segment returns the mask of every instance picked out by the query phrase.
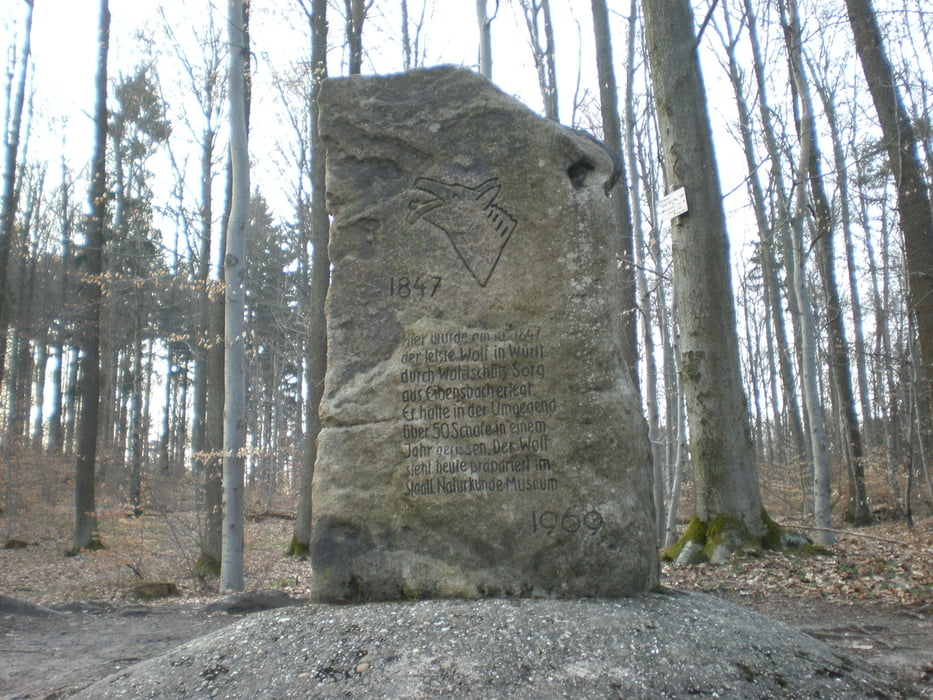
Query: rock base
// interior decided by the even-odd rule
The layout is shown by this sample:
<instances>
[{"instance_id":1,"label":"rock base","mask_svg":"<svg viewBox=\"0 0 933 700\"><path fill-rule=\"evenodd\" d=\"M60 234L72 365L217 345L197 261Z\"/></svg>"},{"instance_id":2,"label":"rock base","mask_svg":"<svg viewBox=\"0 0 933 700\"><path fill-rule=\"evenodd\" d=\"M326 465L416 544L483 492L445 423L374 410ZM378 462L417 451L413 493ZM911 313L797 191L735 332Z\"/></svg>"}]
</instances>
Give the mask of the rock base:
<instances>
[{"instance_id":1,"label":"rock base","mask_svg":"<svg viewBox=\"0 0 933 700\"><path fill-rule=\"evenodd\" d=\"M892 680L841 655L814 638L772 619L705 595L656 593L623 600L436 600L407 603L377 603L355 606L310 605L259 613L94 684L75 697L189 698L194 697L255 698L313 697L396 698L530 698L553 697L596 698L671 698L691 696L742 698L829 698L904 697Z\"/></svg>"}]
</instances>

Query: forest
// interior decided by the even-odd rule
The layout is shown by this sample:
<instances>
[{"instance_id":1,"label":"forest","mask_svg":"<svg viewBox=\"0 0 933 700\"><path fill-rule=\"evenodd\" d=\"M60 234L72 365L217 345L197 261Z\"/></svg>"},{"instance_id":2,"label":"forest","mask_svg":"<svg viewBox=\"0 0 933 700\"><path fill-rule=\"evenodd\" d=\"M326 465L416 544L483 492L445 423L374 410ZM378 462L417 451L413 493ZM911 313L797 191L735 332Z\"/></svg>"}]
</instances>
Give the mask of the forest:
<instances>
[{"instance_id":1,"label":"forest","mask_svg":"<svg viewBox=\"0 0 933 700\"><path fill-rule=\"evenodd\" d=\"M215 575L232 560L223 588L242 589L242 512L296 515L292 550L307 548L310 481L324 364L323 305L328 275L322 161L315 125L315 93L324 77L389 73L452 61L476 69L549 119L592 133L618 152L625 173L613 196L622 240L618 259L632 368L650 430L660 546L675 544L690 513L695 480L685 382L684 325L671 220L661 212L672 177L659 110L708 110L724 213L735 331L719 337L738 357L747 424L757 478L768 511L826 545L842 529L893 519L910 524L933 511L933 419L926 368L933 363L931 176L933 169L933 11L922 0L693 0L689 28L705 91L699 104L674 90L659 101L658 37L638 0L588 3L541 0L478 0L464 24L455 22L447 0L289 0L232 2L239 14L215 0L159 4L140 21L125 3L86 3L96 65L86 75L80 120L94 128L77 141L36 68L42 24L53 21L40 0L17 0L0 11L6 50L0 271L0 492L5 542L22 538L32 509L51 502L71 511L73 551L108 545L97 520L107 513L192 512L198 575ZM231 552L221 540L221 519L230 517L241 533ZM865 40L864 27L875 28L881 41ZM884 48L872 61L867 44Z\"/></svg>"}]
</instances>

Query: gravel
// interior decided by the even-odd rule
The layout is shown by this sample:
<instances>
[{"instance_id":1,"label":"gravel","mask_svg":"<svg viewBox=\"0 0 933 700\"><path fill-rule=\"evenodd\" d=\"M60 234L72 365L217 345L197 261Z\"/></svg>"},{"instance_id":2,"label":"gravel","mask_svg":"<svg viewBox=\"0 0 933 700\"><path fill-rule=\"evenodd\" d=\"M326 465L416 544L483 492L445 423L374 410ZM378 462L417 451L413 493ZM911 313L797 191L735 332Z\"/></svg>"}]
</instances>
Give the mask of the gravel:
<instances>
[{"instance_id":1,"label":"gravel","mask_svg":"<svg viewBox=\"0 0 933 700\"><path fill-rule=\"evenodd\" d=\"M856 662L799 630L736 605L702 594L661 592L620 600L436 600L339 606L312 604L260 612L98 681L74 697L84 698L370 698L676 698L692 696L740 698L909 698L890 676Z\"/></svg>"}]
</instances>

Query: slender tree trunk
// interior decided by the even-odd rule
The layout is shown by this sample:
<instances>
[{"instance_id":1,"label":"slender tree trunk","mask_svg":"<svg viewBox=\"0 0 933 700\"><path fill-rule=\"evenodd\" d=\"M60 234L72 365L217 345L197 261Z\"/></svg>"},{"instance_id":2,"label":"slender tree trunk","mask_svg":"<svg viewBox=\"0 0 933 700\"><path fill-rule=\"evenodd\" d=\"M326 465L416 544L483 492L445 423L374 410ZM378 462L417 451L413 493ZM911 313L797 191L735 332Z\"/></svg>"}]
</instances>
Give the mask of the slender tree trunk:
<instances>
[{"instance_id":1,"label":"slender tree trunk","mask_svg":"<svg viewBox=\"0 0 933 700\"><path fill-rule=\"evenodd\" d=\"M870 0L846 0L849 18L855 40L855 44L878 116L897 190L901 230L903 234L909 280L909 291L919 333L921 353L928 377L933 371L933 250L933 212L917 149L917 140L902 100L896 79L887 57L883 38Z\"/></svg>"},{"instance_id":2,"label":"slender tree trunk","mask_svg":"<svg viewBox=\"0 0 933 700\"><path fill-rule=\"evenodd\" d=\"M602 121L605 143L617 157L620 175L610 195L614 213L616 232L612 239L619 267L618 291L622 323L622 354L627 364L634 386L639 387L637 327L637 293L634 264L634 243L632 227L632 211L630 206L625 162L622 157L623 146L610 32L605 0L592 0L591 5L593 16Z\"/></svg>"},{"instance_id":3,"label":"slender tree trunk","mask_svg":"<svg viewBox=\"0 0 933 700\"><path fill-rule=\"evenodd\" d=\"M548 0L519 0L523 10L529 35L529 40L538 76L539 87L542 97L545 117L554 121L559 121L559 117L555 62L554 53L555 49L553 31L551 24L549 5ZM539 15L544 26L545 46L541 47L541 27L539 23Z\"/></svg>"},{"instance_id":4,"label":"slender tree trunk","mask_svg":"<svg viewBox=\"0 0 933 700\"><path fill-rule=\"evenodd\" d=\"M245 469L246 420L244 358L245 338L244 318L245 302L246 242L249 201L249 159L247 137L247 89L249 62L247 19L247 0L228 0L229 69L228 74L231 136L230 143L232 178L231 213L228 219L224 265L226 292L225 321L225 385L223 484L223 544L221 564L221 590L240 591L244 586L243 555L243 484Z\"/></svg>"},{"instance_id":5,"label":"slender tree trunk","mask_svg":"<svg viewBox=\"0 0 933 700\"><path fill-rule=\"evenodd\" d=\"M92 160L89 206L91 213L86 222L84 254L85 272L86 277L79 290L84 310L83 326L84 352L81 363L81 404L80 425L77 432L77 459L75 483L75 528L74 551L98 545L95 488L95 473L98 433L98 413L100 402L100 322L101 310L104 232L107 208L106 185L107 97L107 68L110 22L109 0L101 0L98 40L98 60L96 86L95 131L94 152Z\"/></svg>"},{"instance_id":6,"label":"slender tree trunk","mask_svg":"<svg viewBox=\"0 0 933 700\"><path fill-rule=\"evenodd\" d=\"M348 71L350 75L359 75L362 71L363 47L362 36L364 23L366 18L367 6L364 0L345 0L346 18L346 36L349 53L348 64Z\"/></svg>"},{"instance_id":7,"label":"slender tree trunk","mask_svg":"<svg viewBox=\"0 0 933 700\"><path fill-rule=\"evenodd\" d=\"M730 79L736 96L740 128L749 176L749 185L759 236L759 257L766 300L770 311L769 317L773 327L784 400L793 450L792 461L800 460L805 450L805 439L795 385L783 308L778 277L778 266L774 251L774 230L768 221L766 197L758 175L759 169L755 157L753 129L751 114L742 89L741 69L735 54L735 41L731 34L731 25L727 11L725 15L730 41L728 51ZM764 71L761 60L755 19L746 2L745 11L762 109L762 127L770 144L775 142L765 90ZM778 181L776 185L783 197L783 184ZM774 159L774 147L768 149Z\"/></svg>"},{"instance_id":8,"label":"slender tree trunk","mask_svg":"<svg viewBox=\"0 0 933 700\"><path fill-rule=\"evenodd\" d=\"M223 544L223 459L224 407L224 355L223 332L225 312L223 294L212 305L209 327L210 346L207 352L207 377L208 391L205 421L204 460L201 475L204 496L203 511L205 515L200 540L201 551L198 562L198 571L203 576L219 575Z\"/></svg>"},{"instance_id":9,"label":"slender tree trunk","mask_svg":"<svg viewBox=\"0 0 933 700\"><path fill-rule=\"evenodd\" d=\"M768 154L776 208L771 217L776 224L771 226L770 249L775 277L775 291L778 287L777 276L781 270L776 261L776 250L783 252L783 266L787 279L783 286L786 290L786 305L792 319L793 345L786 343L786 332L784 341L777 349L781 371L782 389L793 441L793 452L790 461L799 465L800 486L805 494L811 487L812 471L808 466L812 445L808 444L810 432L805 415L801 415L797 395L797 384L792 367L794 359L802 376L802 349L804 345L799 321L801 314L797 301L795 276L798 271L794 263L794 247L791 229L793 216L790 190L785 184L784 167L792 170L794 166L788 162L786 166L768 99L768 91L763 54L758 40L757 25L751 0L743 0L754 60L753 65L759 92L759 116L764 143ZM775 332L780 337L785 325L779 294L776 298L772 297ZM801 506L807 513L812 499L803 499Z\"/></svg>"},{"instance_id":10,"label":"slender tree trunk","mask_svg":"<svg viewBox=\"0 0 933 700\"><path fill-rule=\"evenodd\" d=\"M55 334L54 365L51 382L52 390L52 399L48 421L48 450L53 454L61 454L64 450L64 415L65 411L63 377L66 356L65 347L66 338L63 330L59 329ZM58 296L59 308L63 308L69 292L69 270L71 263L71 244L69 238L72 220L69 199L69 184L67 178L67 170L63 155L60 212L62 239L60 296Z\"/></svg>"},{"instance_id":11,"label":"slender tree trunk","mask_svg":"<svg viewBox=\"0 0 933 700\"><path fill-rule=\"evenodd\" d=\"M816 227L814 244L826 308L826 326L829 336L832 378L842 430L849 488L849 497L846 511L848 520L857 525L864 525L870 522L864 476L864 463L860 428L858 424L849 363L849 355L835 274L835 262L833 248L833 217L823 183L823 177L811 97L805 74L801 43L802 39L796 0L787 0L788 21L785 27L785 40L791 59L791 68L801 115L798 131L802 143L806 143L807 162L802 162L811 195Z\"/></svg>"},{"instance_id":12,"label":"slender tree trunk","mask_svg":"<svg viewBox=\"0 0 933 700\"><path fill-rule=\"evenodd\" d=\"M817 81L816 86L822 102L833 146L833 155L839 189L840 211L853 322L853 346L856 364L858 392L866 444L870 450L875 444L873 415L868 386L868 374L865 359L867 355L863 329L863 315L860 296L856 276L857 272L854 247L852 240L852 205L849 187L849 174L835 104L826 86Z\"/></svg>"},{"instance_id":13,"label":"slender tree trunk","mask_svg":"<svg viewBox=\"0 0 933 700\"><path fill-rule=\"evenodd\" d=\"M835 535L827 530L831 526L830 469L823 412L817 382L818 366L816 356L816 331L810 302L805 263L806 257L803 228L808 209L806 184L813 176L813 159L816 148L811 105L802 73L802 60L800 55L799 36L795 39L793 30L788 30L785 37L790 57L792 77L800 103L800 118L799 133L801 145L800 164L797 175L797 207L791 226L793 242L794 290L800 312L802 347L802 384L809 421L813 476L814 523L818 540L823 544L833 544ZM794 0L789 0L788 5L791 23L795 23L797 15Z\"/></svg>"},{"instance_id":14,"label":"slender tree trunk","mask_svg":"<svg viewBox=\"0 0 933 700\"><path fill-rule=\"evenodd\" d=\"M311 201L311 235L313 246L311 273L311 286L308 301L309 333L307 362L305 366L305 377L309 392L306 411L307 421L299 487L299 500L293 538L289 549L292 554L304 556L308 554L310 545L312 512L312 484L317 452L317 439L321 428L319 410L323 392L327 360L326 318L324 311L324 303L329 283L330 264L327 250L329 237L329 220L324 202L325 186L324 149L317 129L318 95L321 84L327 77L326 51L327 43L326 0L312 0L311 11L308 15L312 37L311 56L314 74L311 97L311 148L312 152L311 175L312 196Z\"/></svg>"},{"instance_id":15,"label":"slender tree trunk","mask_svg":"<svg viewBox=\"0 0 933 700\"><path fill-rule=\"evenodd\" d=\"M687 436L686 413L683 400L683 389L679 370L676 374L674 390L676 400L675 447L667 517L664 540L664 547L672 547L677 540L677 519L679 514L684 466L687 455ZM678 355L674 354L674 362L679 368Z\"/></svg>"},{"instance_id":16,"label":"slender tree trunk","mask_svg":"<svg viewBox=\"0 0 933 700\"><path fill-rule=\"evenodd\" d=\"M690 211L672 222L675 292L678 303L678 321L681 332L681 357L693 469L695 518L703 524L718 520L726 526L722 541L707 543L711 559L720 560L749 538L762 538L766 529L741 374L725 219L702 78L700 74L693 15L688 0L675 0L665 3L643 0L647 44L669 185L684 188Z\"/></svg>"},{"instance_id":17,"label":"slender tree trunk","mask_svg":"<svg viewBox=\"0 0 933 700\"><path fill-rule=\"evenodd\" d=\"M196 324L192 340L194 361L191 446L193 455L192 468L196 484L196 500L200 502L201 474L204 464L204 453L208 388L207 383L207 357L209 345L210 307L209 289L212 224L212 179L214 131L208 128L204 130L201 146L200 235L195 286Z\"/></svg>"},{"instance_id":18,"label":"slender tree trunk","mask_svg":"<svg viewBox=\"0 0 933 700\"><path fill-rule=\"evenodd\" d=\"M26 0L27 9L24 24L24 40L22 54L18 63L19 73L16 80L15 91L8 95L8 123L4 123L4 175L2 195L0 199L0 383L3 382L8 328L10 323L10 292L8 276L10 257L13 242L18 202L18 189L16 185L17 166L22 119L25 104L26 86L31 53L31 33L34 1Z\"/></svg>"},{"instance_id":19,"label":"slender tree trunk","mask_svg":"<svg viewBox=\"0 0 933 700\"><path fill-rule=\"evenodd\" d=\"M487 0L476 0L476 10L480 36L479 49L479 65L480 73L488 79L492 80L492 52L491 29L491 20L487 14Z\"/></svg>"},{"instance_id":20,"label":"slender tree trunk","mask_svg":"<svg viewBox=\"0 0 933 700\"><path fill-rule=\"evenodd\" d=\"M132 384L127 433L129 461L129 476L128 503L131 509L131 514L136 517L142 515L142 476L144 419L143 404L142 345L139 326L140 320L137 316L134 322L136 326L135 336L131 344L132 360L131 378Z\"/></svg>"}]
</instances>

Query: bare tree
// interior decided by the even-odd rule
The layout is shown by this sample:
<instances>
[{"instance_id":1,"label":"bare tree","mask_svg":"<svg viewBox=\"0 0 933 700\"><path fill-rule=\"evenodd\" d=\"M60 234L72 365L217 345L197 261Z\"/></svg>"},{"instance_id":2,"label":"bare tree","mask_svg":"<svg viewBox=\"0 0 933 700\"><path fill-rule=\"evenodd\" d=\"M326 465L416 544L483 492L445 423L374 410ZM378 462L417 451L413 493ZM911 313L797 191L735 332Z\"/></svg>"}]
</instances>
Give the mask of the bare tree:
<instances>
[{"instance_id":1,"label":"bare tree","mask_svg":"<svg viewBox=\"0 0 933 700\"><path fill-rule=\"evenodd\" d=\"M875 15L871 0L845 0L857 50L885 139L885 145L897 188L900 221L905 247L911 300L916 317L922 358L928 375L933 367L933 276L930 272L933 268L933 211L918 152L916 136L901 97L899 88L885 50L885 43Z\"/></svg>"},{"instance_id":2,"label":"bare tree","mask_svg":"<svg viewBox=\"0 0 933 700\"><path fill-rule=\"evenodd\" d=\"M480 33L479 52L479 64L480 74L488 79L492 80L492 56L491 23L495 16L489 17L487 10L487 0L476 0L476 5L477 19ZM498 10L498 0L496 6Z\"/></svg>"},{"instance_id":3,"label":"bare tree","mask_svg":"<svg viewBox=\"0 0 933 700\"><path fill-rule=\"evenodd\" d=\"M616 157L621 173L610 195L615 217L616 230L613 240L619 268L619 299L622 316L622 339L623 355L635 386L639 386L637 332L637 305L634 266L634 249L632 211L628 191L628 181L623 153L623 144L615 75L613 68L613 55L607 9L605 0L593 0L591 4L593 18L603 135L606 144Z\"/></svg>"},{"instance_id":4,"label":"bare tree","mask_svg":"<svg viewBox=\"0 0 933 700\"><path fill-rule=\"evenodd\" d=\"M348 72L352 75L359 75L362 71L363 49L362 35L364 24L369 10L374 0L344 0L346 16L346 30L347 46L349 51L348 66Z\"/></svg>"},{"instance_id":5,"label":"bare tree","mask_svg":"<svg viewBox=\"0 0 933 700\"><path fill-rule=\"evenodd\" d=\"M703 83L699 67L693 14L688 0L661 3L643 0L647 45L669 186L684 188L690 211L673 222L674 284L681 335L681 361L694 475L694 524L683 539L693 544L680 550L686 558L705 541L705 556L718 561L746 541L763 539L768 525L762 506L740 366L725 219ZM714 530L718 536L706 538Z\"/></svg>"},{"instance_id":6,"label":"bare tree","mask_svg":"<svg viewBox=\"0 0 933 700\"><path fill-rule=\"evenodd\" d=\"M843 429L842 441L849 480L850 497L847 506L847 517L857 525L867 524L870 520L865 488L861 433L856 416L849 363L848 343L846 338L835 274L835 263L833 250L834 228L833 217L823 183L823 176L812 103L804 67L800 21L795 0L787 0L787 13L784 28L796 97L800 103L798 134L807 159L801 163L800 176L806 178L815 217L815 233L813 243L826 306L826 325L829 336L833 388ZM808 209L799 198L807 196L802 189L798 196L798 216L803 215ZM828 472L825 499L828 504ZM817 419L810 413L811 422Z\"/></svg>"},{"instance_id":7,"label":"bare tree","mask_svg":"<svg viewBox=\"0 0 933 700\"><path fill-rule=\"evenodd\" d=\"M246 437L246 415L244 361L245 330L244 325L246 260L246 237L250 198L247 111L248 99L247 83L250 60L248 37L248 0L228 0L228 32L229 52L228 83L232 185L230 214L227 224L224 270L226 290L225 329L225 384L223 486L223 541L221 565L221 590L242 591L244 580L243 501Z\"/></svg>"},{"instance_id":8,"label":"bare tree","mask_svg":"<svg viewBox=\"0 0 933 700\"><path fill-rule=\"evenodd\" d=\"M109 0L101 0L98 36L98 58L96 84L95 129L94 149L91 166L91 180L88 197L90 214L85 220L84 267L79 293L84 308L83 327L83 355L81 361L81 402L76 454L77 460L75 483L75 527L74 550L98 546L95 485L100 397L100 332L104 239L107 211L106 153L108 121L107 102L110 21Z\"/></svg>"},{"instance_id":9,"label":"bare tree","mask_svg":"<svg viewBox=\"0 0 933 700\"><path fill-rule=\"evenodd\" d=\"M318 412L323 394L323 387L327 361L326 323L324 303L329 282L329 258L327 252L329 233L329 220L324 202L325 185L324 180L325 170L324 151L317 127L318 104L317 100L321 84L327 77L327 41L326 0L311 0L310 12L303 0L302 1L311 29L311 59L313 71L310 105L311 117L311 182L312 192L310 217L313 254L311 273L311 286L308 302L309 334L306 379L309 390L307 405L307 425L299 486L299 500L293 537L289 550L294 555L305 555L309 552L311 533L312 501L312 483L317 453L317 440L321 426Z\"/></svg>"},{"instance_id":10,"label":"bare tree","mask_svg":"<svg viewBox=\"0 0 933 700\"><path fill-rule=\"evenodd\" d=\"M12 71L7 103L7 117L4 124L4 161L3 170L4 176L2 192L0 196L0 382L3 379L10 311L9 306L8 271L18 204L18 189L16 185L16 177L26 91L26 86L30 63L33 8L34 4L33 0L24 0L27 9L24 21L24 38L22 51L17 63L19 70L14 86L12 82Z\"/></svg>"},{"instance_id":11,"label":"bare tree","mask_svg":"<svg viewBox=\"0 0 933 700\"><path fill-rule=\"evenodd\" d=\"M554 33L548 0L520 0L529 34L529 40L538 76L539 89L542 95L545 116L554 121L559 121L558 98L556 78ZM544 45L541 40L542 29L544 34ZM600 33L597 32L597 41Z\"/></svg>"}]
</instances>

